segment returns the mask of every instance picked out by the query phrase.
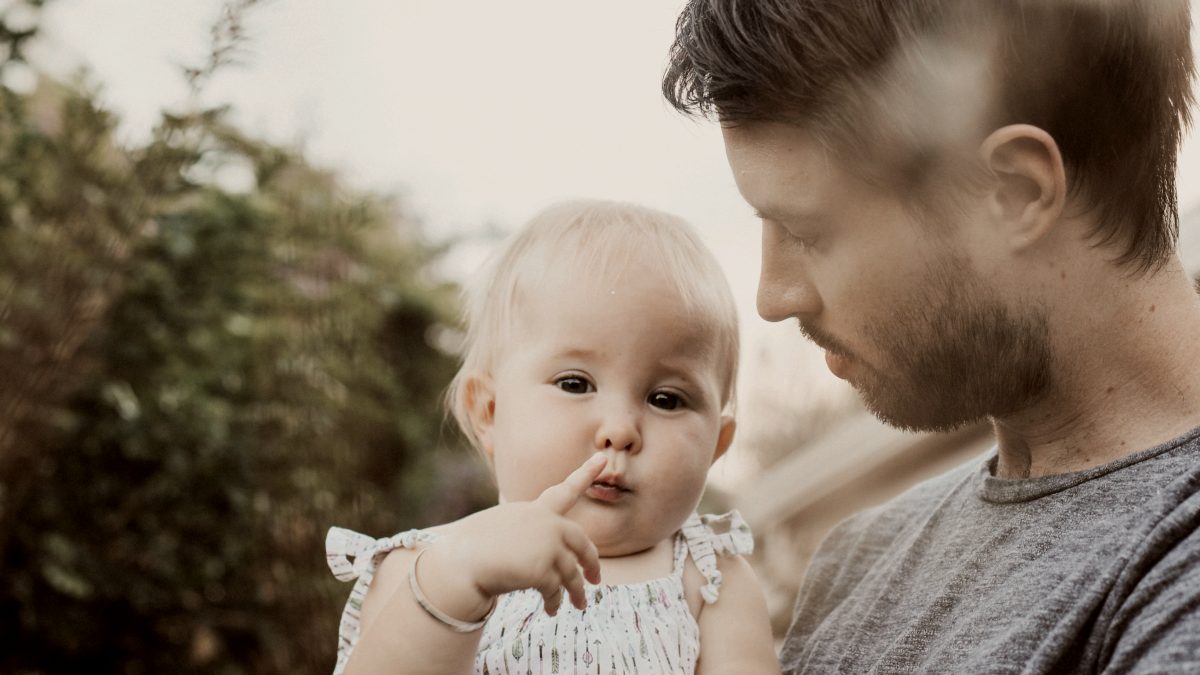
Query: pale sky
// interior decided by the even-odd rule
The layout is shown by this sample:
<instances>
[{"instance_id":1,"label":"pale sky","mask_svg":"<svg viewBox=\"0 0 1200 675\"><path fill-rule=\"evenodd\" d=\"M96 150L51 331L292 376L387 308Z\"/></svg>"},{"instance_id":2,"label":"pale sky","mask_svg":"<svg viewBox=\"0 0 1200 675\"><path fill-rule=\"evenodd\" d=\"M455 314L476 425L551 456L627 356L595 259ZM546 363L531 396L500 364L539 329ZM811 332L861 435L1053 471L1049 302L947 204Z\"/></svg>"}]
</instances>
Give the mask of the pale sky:
<instances>
[{"instance_id":1,"label":"pale sky","mask_svg":"<svg viewBox=\"0 0 1200 675\"><path fill-rule=\"evenodd\" d=\"M517 0L467 3L436 0L271 0L248 15L251 41L243 68L228 70L211 84L208 100L233 104L244 127L279 142L302 142L311 158L342 173L355 186L404 195L432 237L479 231L488 223L509 231L550 202L569 197L598 197L640 202L682 215L695 225L725 268L739 305L745 342L740 421L747 434L770 421L770 401L791 405L818 397L848 395L825 370L819 351L804 344L794 325L766 325L754 312L754 292L758 267L758 225L736 192L715 124L684 119L663 101L658 87L681 0ZM123 117L122 137L142 139L162 107L184 101L187 89L176 66L200 62L221 3L215 0L55 0L47 5L44 42L35 59L61 75L85 63L102 87L102 99ZM1200 207L1200 141L1193 133L1185 145L1179 177L1182 212ZM484 251L463 251L449 269L470 269ZM734 482L742 471L733 465L715 470L717 482Z\"/></svg>"}]
</instances>

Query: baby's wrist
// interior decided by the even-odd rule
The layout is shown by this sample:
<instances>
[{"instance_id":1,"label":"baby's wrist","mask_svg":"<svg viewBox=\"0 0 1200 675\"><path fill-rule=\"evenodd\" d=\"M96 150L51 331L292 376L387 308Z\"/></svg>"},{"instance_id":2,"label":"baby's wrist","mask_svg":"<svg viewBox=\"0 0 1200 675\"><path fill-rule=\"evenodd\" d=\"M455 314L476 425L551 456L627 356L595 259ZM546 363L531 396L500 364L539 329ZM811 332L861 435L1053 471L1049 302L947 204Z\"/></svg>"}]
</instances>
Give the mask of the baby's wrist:
<instances>
[{"instance_id":1,"label":"baby's wrist","mask_svg":"<svg viewBox=\"0 0 1200 675\"><path fill-rule=\"evenodd\" d=\"M418 570L414 569L418 584L424 593L426 600L450 616L471 624L482 619L491 611L496 598L487 593L474 579L469 568L463 565L461 556L454 555L448 546L435 544L429 546L422 557Z\"/></svg>"}]
</instances>

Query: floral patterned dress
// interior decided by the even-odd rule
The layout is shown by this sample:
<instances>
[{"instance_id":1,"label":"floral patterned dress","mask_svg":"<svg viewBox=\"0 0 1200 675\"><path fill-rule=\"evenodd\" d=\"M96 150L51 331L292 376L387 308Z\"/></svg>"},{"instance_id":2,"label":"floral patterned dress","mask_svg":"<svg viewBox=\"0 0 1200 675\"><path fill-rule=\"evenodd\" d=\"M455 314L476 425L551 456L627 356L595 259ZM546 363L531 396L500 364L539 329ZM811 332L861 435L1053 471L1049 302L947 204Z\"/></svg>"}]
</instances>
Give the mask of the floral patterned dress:
<instances>
[{"instance_id":1,"label":"floral patterned dress","mask_svg":"<svg viewBox=\"0 0 1200 675\"><path fill-rule=\"evenodd\" d=\"M540 593L532 589L503 594L483 629L473 671L478 675L527 675L591 673L598 675L623 674L658 675L694 673L699 653L699 627L684 598L683 569L689 554L706 581L700 592L706 604L718 600L721 578L717 565L717 555L745 555L753 551L753 538L745 522L736 511L719 516L693 514L674 537L674 567L668 576L637 583L614 585L584 585L590 603L581 611L565 601L555 617L544 614ZM357 580L342 615L335 675L342 672L359 636L361 604L379 561L392 549L418 547L434 540L436 535L419 529L378 540L341 528L331 528L326 540L327 556L331 570L340 580ZM727 531L717 532L713 525L727 525Z\"/></svg>"}]
</instances>

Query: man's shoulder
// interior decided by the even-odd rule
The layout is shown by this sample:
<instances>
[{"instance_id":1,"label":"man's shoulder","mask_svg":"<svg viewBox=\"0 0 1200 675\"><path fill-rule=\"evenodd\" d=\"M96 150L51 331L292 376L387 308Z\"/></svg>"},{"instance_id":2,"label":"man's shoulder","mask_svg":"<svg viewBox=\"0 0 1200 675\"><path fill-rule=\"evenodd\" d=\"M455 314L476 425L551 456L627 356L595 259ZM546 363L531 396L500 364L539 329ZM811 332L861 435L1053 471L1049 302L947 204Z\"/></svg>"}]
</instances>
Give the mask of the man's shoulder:
<instances>
[{"instance_id":1,"label":"man's shoulder","mask_svg":"<svg viewBox=\"0 0 1200 675\"><path fill-rule=\"evenodd\" d=\"M889 500L864 510L847 518L834 530L855 531L880 528L888 530L937 509L948 501L969 494L976 478L980 473L983 462L982 458L973 458L946 472L916 484Z\"/></svg>"},{"instance_id":2,"label":"man's shoulder","mask_svg":"<svg viewBox=\"0 0 1200 675\"><path fill-rule=\"evenodd\" d=\"M862 511L842 521L829 532L810 561L799 595L784 655L785 663L790 657L789 650L800 649L804 642L803 636L810 634L830 612L846 600L875 566L888 564L890 548L912 538L921 525L944 508L954 508L953 503L963 496L970 495L974 477L979 473L982 459L976 458L947 472L917 484L889 501Z\"/></svg>"},{"instance_id":3,"label":"man's shoulder","mask_svg":"<svg viewBox=\"0 0 1200 675\"><path fill-rule=\"evenodd\" d=\"M840 576L859 568L870 566L872 562L897 540L943 509L951 507L973 494L975 478L979 475L983 459L974 458L946 472L917 484L889 500L856 513L841 521L826 535L811 561L810 573L815 572L825 563L841 570Z\"/></svg>"},{"instance_id":4,"label":"man's shoulder","mask_svg":"<svg viewBox=\"0 0 1200 675\"><path fill-rule=\"evenodd\" d=\"M985 459L981 456L972 458L943 473L916 484L883 506L894 508L922 508L932 502L940 502L951 494L969 491L980 478L985 469Z\"/></svg>"}]
</instances>

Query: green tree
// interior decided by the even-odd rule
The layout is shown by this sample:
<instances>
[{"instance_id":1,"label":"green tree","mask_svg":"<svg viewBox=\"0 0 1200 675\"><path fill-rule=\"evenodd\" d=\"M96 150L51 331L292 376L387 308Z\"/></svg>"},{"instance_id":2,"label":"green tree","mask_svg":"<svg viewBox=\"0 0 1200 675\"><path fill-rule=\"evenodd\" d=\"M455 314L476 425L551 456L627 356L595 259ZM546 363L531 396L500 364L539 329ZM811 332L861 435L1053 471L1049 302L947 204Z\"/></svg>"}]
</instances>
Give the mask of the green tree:
<instances>
[{"instance_id":1,"label":"green tree","mask_svg":"<svg viewBox=\"0 0 1200 675\"><path fill-rule=\"evenodd\" d=\"M229 124L225 109L165 114L149 143L124 148L113 140L114 119L85 86L44 83L31 96L0 89L0 418L0 671L11 672L157 673L161 672L270 673L325 672L332 666L339 608L350 588L331 579L323 560L323 531L333 523L381 534L461 515L483 504L489 495L482 473L444 422L439 400L455 361L435 344L453 332L455 288L434 281L428 266L439 252L396 200L355 191L290 150L248 137ZM214 60L190 74L199 82L229 54L214 48ZM213 34L237 25L234 11Z\"/></svg>"}]
</instances>

